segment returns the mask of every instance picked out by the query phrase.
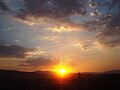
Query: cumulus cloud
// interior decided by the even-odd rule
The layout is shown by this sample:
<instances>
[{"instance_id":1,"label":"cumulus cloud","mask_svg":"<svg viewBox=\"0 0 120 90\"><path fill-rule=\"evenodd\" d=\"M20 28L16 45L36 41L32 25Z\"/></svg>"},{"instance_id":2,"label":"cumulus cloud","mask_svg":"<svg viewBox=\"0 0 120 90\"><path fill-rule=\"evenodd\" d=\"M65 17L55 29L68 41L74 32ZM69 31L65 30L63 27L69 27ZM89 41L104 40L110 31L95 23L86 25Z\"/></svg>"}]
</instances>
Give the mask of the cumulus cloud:
<instances>
[{"instance_id":1,"label":"cumulus cloud","mask_svg":"<svg viewBox=\"0 0 120 90\"><path fill-rule=\"evenodd\" d=\"M9 9L5 4L4 0L0 0L0 10L4 11L8 11Z\"/></svg>"},{"instance_id":2,"label":"cumulus cloud","mask_svg":"<svg viewBox=\"0 0 120 90\"><path fill-rule=\"evenodd\" d=\"M25 9L21 9L20 12L21 13L18 13L17 17L22 18L24 17L25 19L27 16L31 16L37 18L42 17L46 17L59 18L68 17L68 16L76 13L77 14L83 14L86 12L82 9L84 9L82 4L77 2L79 1L77 0L24 0L25 5Z\"/></svg>"},{"instance_id":3,"label":"cumulus cloud","mask_svg":"<svg viewBox=\"0 0 120 90\"><path fill-rule=\"evenodd\" d=\"M113 15L109 16L111 15L104 17L105 18L101 20L104 20L105 24L102 25L104 25L103 30L99 31L98 36L97 34L98 40L101 44L102 44L106 46L112 47L119 46L120 44L120 17L119 19L120 15L120 14L115 14L117 15Z\"/></svg>"},{"instance_id":4,"label":"cumulus cloud","mask_svg":"<svg viewBox=\"0 0 120 90\"><path fill-rule=\"evenodd\" d=\"M109 10L116 6L120 7L120 0L108 0L108 6Z\"/></svg>"},{"instance_id":5,"label":"cumulus cloud","mask_svg":"<svg viewBox=\"0 0 120 90\"><path fill-rule=\"evenodd\" d=\"M0 46L0 58L5 58L9 59L7 58L12 58L11 60L14 60L13 58L19 58L15 60L18 60L18 59L22 60L17 62L19 62L19 66L26 67L26 66L31 67L47 66L51 65L53 65L51 66L56 65L60 63L60 61L58 57L54 57L47 53L47 52L37 49L39 48L33 49L26 48L18 45L3 45L5 46Z\"/></svg>"},{"instance_id":6,"label":"cumulus cloud","mask_svg":"<svg viewBox=\"0 0 120 90\"><path fill-rule=\"evenodd\" d=\"M92 15L90 16L95 16L100 15L99 11L97 10L96 10L90 14Z\"/></svg>"},{"instance_id":7,"label":"cumulus cloud","mask_svg":"<svg viewBox=\"0 0 120 90\"><path fill-rule=\"evenodd\" d=\"M20 0L18 1L23 3L20 5L19 4L19 8L16 14L15 15L16 17L21 19L24 20L29 19L29 17L36 19L34 21L39 18L40 18L40 21L46 22L48 23L43 23L44 29L47 29L48 31L57 32L63 32L68 31L66 32L83 30L88 31L97 32L97 41L102 45L108 46L112 47L119 46L120 28L120 11L119 6L120 8L120 1L118 0L109 0L101 2L100 2L96 0L86 0L88 1L80 0ZM69 16L74 15L81 15L85 16L87 14L85 13L90 13L91 15L87 20L82 22L83 23L75 23L69 20ZM5 1L7 0L1 0L0 3L0 7L2 10L6 10L10 9L5 5L7 5ZM36 25L36 23L32 21L29 23L30 22L26 22L31 26ZM105 10L105 12L103 13L99 12L102 11L98 9L100 9L99 6L101 7L102 6ZM23 9L21 6L22 5L25 7ZM88 7L93 9L89 9L88 11ZM116 11L117 12L113 13L114 10ZM50 24L52 23L50 22L54 22L54 24ZM42 25L41 23L38 24ZM80 16L79 20L81 18ZM90 17L93 16L92 18ZM18 0L14 0L16 1ZM113 10L111 9L115 9ZM10 0L9 1L10 3ZM51 18L51 21L50 20Z\"/></svg>"},{"instance_id":8,"label":"cumulus cloud","mask_svg":"<svg viewBox=\"0 0 120 90\"><path fill-rule=\"evenodd\" d=\"M75 47L79 47L82 51L86 51L90 49L90 47L91 49L93 45L92 40L87 40L89 41L80 41L74 44Z\"/></svg>"},{"instance_id":9,"label":"cumulus cloud","mask_svg":"<svg viewBox=\"0 0 120 90\"><path fill-rule=\"evenodd\" d=\"M0 58L9 58L7 57L12 58L22 58L26 57L26 54L25 53L29 51L29 52L33 50L31 49L27 49L29 48L22 47L18 45L12 45L8 46L0 46Z\"/></svg>"},{"instance_id":10,"label":"cumulus cloud","mask_svg":"<svg viewBox=\"0 0 120 90\"><path fill-rule=\"evenodd\" d=\"M42 55L42 56L37 57L39 58L30 58L26 60L23 62L21 62L23 63L19 65L21 66L31 66L35 67L44 66L55 65L59 64L59 59L55 57L50 56L46 56Z\"/></svg>"},{"instance_id":11,"label":"cumulus cloud","mask_svg":"<svg viewBox=\"0 0 120 90\"><path fill-rule=\"evenodd\" d=\"M95 8L99 6L100 4L101 6L101 3L90 0L89 1L89 5L91 8Z\"/></svg>"},{"instance_id":12,"label":"cumulus cloud","mask_svg":"<svg viewBox=\"0 0 120 90\"><path fill-rule=\"evenodd\" d=\"M108 13L104 15L103 15L98 18L97 19L88 21L82 24L81 27L88 32L96 32L96 38L97 42L103 46L110 47L115 47L120 45L120 39L119 41L120 37L120 17L119 19L120 15L120 12L116 12L118 13Z\"/></svg>"},{"instance_id":13,"label":"cumulus cloud","mask_svg":"<svg viewBox=\"0 0 120 90\"><path fill-rule=\"evenodd\" d=\"M33 51L27 52L26 53L26 57L22 59L24 59L24 62L23 60L19 66L23 66L24 68L24 66L33 67L46 66L59 64L59 60L60 60L58 57L51 55L51 53L47 51L47 52L39 48L35 48Z\"/></svg>"}]
</instances>

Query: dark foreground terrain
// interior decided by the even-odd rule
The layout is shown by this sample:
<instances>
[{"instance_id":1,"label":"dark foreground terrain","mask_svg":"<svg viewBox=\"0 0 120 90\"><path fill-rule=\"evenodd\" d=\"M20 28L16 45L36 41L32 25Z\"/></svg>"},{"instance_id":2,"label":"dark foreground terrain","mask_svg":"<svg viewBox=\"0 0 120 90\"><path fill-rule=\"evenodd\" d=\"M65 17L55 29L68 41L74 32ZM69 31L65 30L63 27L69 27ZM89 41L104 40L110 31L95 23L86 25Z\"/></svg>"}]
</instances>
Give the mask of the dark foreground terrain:
<instances>
[{"instance_id":1,"label":"dark foreground terrain","mask_svg":"<svg viewBox=\"0 0 120 90\"><path fill-rule=\"evenodd\" d=\"M61 78L55 74L50 72L20 72L16 71L0 70L0 90L120 90L120 74L118 73L107 73L97 74L93 73L79 74L72 74L66 77L62 78Z\"/></svg>"}]
</instances>

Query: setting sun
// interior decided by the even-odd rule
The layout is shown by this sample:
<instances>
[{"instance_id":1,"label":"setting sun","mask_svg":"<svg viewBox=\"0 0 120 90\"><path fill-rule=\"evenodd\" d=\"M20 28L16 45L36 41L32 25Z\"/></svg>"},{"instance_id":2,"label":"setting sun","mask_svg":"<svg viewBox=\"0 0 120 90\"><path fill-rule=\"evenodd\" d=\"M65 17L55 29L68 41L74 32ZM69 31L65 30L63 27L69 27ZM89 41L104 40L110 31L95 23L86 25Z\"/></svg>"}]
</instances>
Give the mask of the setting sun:
<instances>
[{"instance_id":1,"label":"setting sun","mask_svg":"<svg viewBox=\"0 0 120 90\"><path fill-rule=\"evenodd\" d=\"M62 68L61 67L58 71L60 75L65 75L66 73L66 69Z\"/></svg>"},{"instance_id":2,"label":"setting sun","mask_svg":"<svg viewBox=\"0 0 120 90\"><path fill-rule=\"evenodd\" d=\"M71 69L66 66L62 65L59 65L55 67L54 70L59 76L63 76L62 77L67 75L67 74L71 72Z\"/></svg>"}]
</instances>

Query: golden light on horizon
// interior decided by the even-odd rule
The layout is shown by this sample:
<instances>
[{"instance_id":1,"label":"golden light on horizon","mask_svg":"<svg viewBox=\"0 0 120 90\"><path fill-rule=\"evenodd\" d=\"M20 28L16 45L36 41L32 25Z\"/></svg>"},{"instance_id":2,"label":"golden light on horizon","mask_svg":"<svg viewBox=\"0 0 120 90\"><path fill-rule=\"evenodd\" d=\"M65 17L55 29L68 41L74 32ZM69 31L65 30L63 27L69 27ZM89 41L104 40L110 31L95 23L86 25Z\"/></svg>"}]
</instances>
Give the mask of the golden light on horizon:
<instances>
[{"instance_id":1,"label":"golden light on horizon","mask_svg":"<svg viewBox=\"0 0 120 90\"><path fill-rule=\"evenodd\" d=\"M71 69L65 66L61 65L57 66L54 68L54 70L59 76L63 77L67 75L71 72Z\"/></svg>"},{"instance_id":2,"label":"golden light on horizon","mask_svg":"<svg viewBox=\"0 0 120 90\"><path fill-rule=\"evenodd\" d=\"M77 31L81 28L80 27L67 25L61 25L59 26L55 26L47 28L47 29L52 31L55 32L64 32Z\"/></svg>"},{"instance_id":3,"label":"golden light on horizon","mask_svg":"<svg viewBox=\"0 0 120 90\"><path fill-rule=\"evenodd\" d=\"M67 72L67 70L63 68L60 68L58 71L58 73L62 76L64 76Z\"/></svg>"}]
</instances>

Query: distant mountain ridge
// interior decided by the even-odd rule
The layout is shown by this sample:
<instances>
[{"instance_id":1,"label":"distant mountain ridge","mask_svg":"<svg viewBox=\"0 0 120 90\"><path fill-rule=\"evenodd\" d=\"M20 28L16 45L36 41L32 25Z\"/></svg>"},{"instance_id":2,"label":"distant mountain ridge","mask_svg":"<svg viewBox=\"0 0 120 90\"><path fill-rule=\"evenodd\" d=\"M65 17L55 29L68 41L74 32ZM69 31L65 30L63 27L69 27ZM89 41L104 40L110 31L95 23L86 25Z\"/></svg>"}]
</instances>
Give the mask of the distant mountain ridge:
<instances>
[{"instance_id":1,"label":"distant mountain ridge","mask_svg":"<svg viewBox=\"0 0 120 90\"><path fill-rule=\"evenodd\" d=\"M6 70L0 69L0 78L3 77L14 77L12 76L18 77L22 77L23 76L32 78L32 76L45 76L49 75L50 76L56 74L54 72L50 71L39 71L29 72L25 72L13 70ZM104 72L100 73L97 73L98 74L120 74L120 70L111 70L109 71ZM83 73L81 71L81 74L93 74L97 74L95 73L97 72L85 72L87 73L83 72ZM77 73L76 72L76 74L77 74Z\"/></svg>"},{"instance_id":2,"label":"distant mountain ridge","mask_svg":"<svg viewBox=\"0 0 120 90\"><path fill-rule=\"evenodd\" d=\"M120 74L120 70L110 70L112 71L107 71L103 73L110 74Z\"/></svg>"},{"instance_id":3,"label":"distant mountain ridge","mask_svg":"<svg viewBox=\"0 0 120 90\"><path fill-rule=\"evenodd\" d=\"M0 68L0 78L37 78L35 79L39 78L37 79L41 78L45 78L44 77L50 78L47 76L52 76L55 74L53 73L49 71L50 72L46 71L41 71L29 72L25 72L13 70L1 70Z\"/></svg>"},{"instance_id":4,"label":"distant mountain ridge","mask_svg":"<svg viewBox=\"0 0 120 90\"><path fill-rule=\"evenodd\" d=\"M0 70L0 90L99 90L120 90L120 74L111 74L114 73L119 73L120 71L120 70L113 70L105 72L99 73L94 73L92 72L91 74L87 73L82 73L82 72L78 74L79 73L73 73L75 74L71 76L73 77L67 77L62 79L59 77L55 77L53 73L48 71L41 71L29 72L25 72L10 70ZM62 89L61 87L62 85Z\"/></svg>"}]
</instances>

